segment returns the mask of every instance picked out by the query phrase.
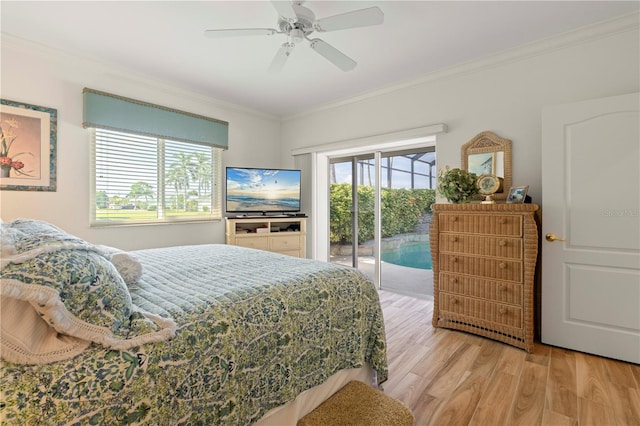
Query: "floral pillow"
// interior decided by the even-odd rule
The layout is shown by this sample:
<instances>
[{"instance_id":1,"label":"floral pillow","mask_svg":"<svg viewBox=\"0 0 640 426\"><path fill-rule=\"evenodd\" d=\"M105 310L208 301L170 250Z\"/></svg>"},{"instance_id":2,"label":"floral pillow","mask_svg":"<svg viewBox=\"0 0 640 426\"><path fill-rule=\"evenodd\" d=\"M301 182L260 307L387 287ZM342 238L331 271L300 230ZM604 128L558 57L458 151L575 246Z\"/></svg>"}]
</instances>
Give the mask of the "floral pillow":
<instances>
[{"instance_id":1,"label":"floral pillow","mask_svg":"<svg viewBox=\"0 0 640 426\"><path fill-rule=\"evenodd\" d=\"M146 343L166 340L175 334L175 324L171 319L161 318L142 311L133 304L126 283L102 250L45 222L24 220L1 224L4 234L10 234L13 240L14 254L3 260L0 275L0 295L4 298L12 298L29 303L42 320L47 323L51 331L102 345L109 348L126 349ZM4 228L12 229L11 234ZM4 347L1 355L5 358Z\"/></svg>"}]
</instances>

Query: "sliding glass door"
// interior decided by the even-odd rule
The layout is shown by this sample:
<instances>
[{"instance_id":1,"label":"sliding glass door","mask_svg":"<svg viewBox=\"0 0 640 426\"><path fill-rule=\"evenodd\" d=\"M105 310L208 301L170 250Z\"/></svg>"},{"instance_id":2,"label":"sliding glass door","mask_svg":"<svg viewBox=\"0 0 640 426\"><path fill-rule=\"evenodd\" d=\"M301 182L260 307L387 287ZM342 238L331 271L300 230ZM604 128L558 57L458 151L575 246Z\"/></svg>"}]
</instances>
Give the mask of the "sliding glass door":
<instances>
[{"instance_id":1,"label":"sliding glass door","mask_svg":"<svg viewBox=\"0 0 640 426\"><path fill-rule=\"evenodd\" d=\"M431 259L429 245L430 204L434 201L436 180L435 165L435 149L431 147L417 150L370 153L346 158L335 158L330 161L330 241L331 261L356 267L371 277L380 288L408 294L421 295L432 295Z\"/></svg>"},{"instance_id":2,"label":"sliding glass door","mask_svg":"<svg viewBox=\"0 0 640 426\"><path fill-rule=\"evenodd\" d=\"M355 267L361 269L373 278L374 254L373 242L375 241L373 229L375 217L374 199L375 193L375 169L368 166L374 155L367 155L355 157L333 159L330 164L330 228L329 233L330 239L331 261Z\"/></svg>"}]
</instances>

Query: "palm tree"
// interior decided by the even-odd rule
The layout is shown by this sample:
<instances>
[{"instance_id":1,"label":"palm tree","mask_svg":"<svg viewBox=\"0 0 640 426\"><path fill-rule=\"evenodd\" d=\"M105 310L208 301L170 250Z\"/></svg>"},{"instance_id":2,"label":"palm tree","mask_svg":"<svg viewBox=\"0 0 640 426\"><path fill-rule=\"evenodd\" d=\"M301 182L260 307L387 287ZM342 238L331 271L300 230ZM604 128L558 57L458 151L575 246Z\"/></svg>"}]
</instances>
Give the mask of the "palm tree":
<instances>
[{"instance_id":1,"label":"palm tree","mask_svg":"<svg viewBox=\"0 0 640 426\"><path fill-rule=\"evenodd\" d=\"M145 200L145 205L148 205L148 198L154 199L154 192L152 186L148 183L143 181L139 181L132 184L130 192L127 195L128 198L137 200L138 198L143 197Z\"/></svg>"},{"instance_id":2,"label":"palm tree","mask_svg":"<svg viewBox=\"0 0 640 426\"><path fill-rule=\"evenodd\" d=\"M189 182L197 179L197 165L192 160L192 155L180 152L175 154L177 158L176 162L172 163L168 171L166 179L168 185L172 183L176 192L183 191L184 196L182 209L186 209L186 204L188 196Z\"/></svg>"},{"instance_id":3,"label":"palm tree","mask_svg":"<svg viewBox=\"0 0 640 426\"><path fill-rule=\"evenodd\" d=\"M211 160L210 156L204 153L197 153L195 158L196 164L196 170L198 181L198 190L200 197L204 191L205 192L211 189L212 177L212 173Z\"/></svg>"}]
</instances>

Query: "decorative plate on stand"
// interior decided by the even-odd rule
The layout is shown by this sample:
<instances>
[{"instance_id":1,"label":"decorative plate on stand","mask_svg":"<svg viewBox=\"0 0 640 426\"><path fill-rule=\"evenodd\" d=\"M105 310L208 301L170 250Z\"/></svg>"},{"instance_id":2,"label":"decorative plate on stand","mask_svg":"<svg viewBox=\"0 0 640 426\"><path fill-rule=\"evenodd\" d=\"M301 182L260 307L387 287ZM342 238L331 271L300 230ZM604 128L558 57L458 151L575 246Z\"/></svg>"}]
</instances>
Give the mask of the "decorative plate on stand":
<instances>
[{"instance_id":1,"label":"decorative plate on stand","mask_svg":"<svg viewBox=\"0 0 640 426\"><path fill-rule=\"evenodd\" d=\"M495 203L491 196L495 193L501 191L503 179L497 176L489 174L483 174L478 177L476 181L476 185L478 188L480 194L485 196L485 200L481 202L484 204L490 204Z\"/></svg>"}]
</instances>

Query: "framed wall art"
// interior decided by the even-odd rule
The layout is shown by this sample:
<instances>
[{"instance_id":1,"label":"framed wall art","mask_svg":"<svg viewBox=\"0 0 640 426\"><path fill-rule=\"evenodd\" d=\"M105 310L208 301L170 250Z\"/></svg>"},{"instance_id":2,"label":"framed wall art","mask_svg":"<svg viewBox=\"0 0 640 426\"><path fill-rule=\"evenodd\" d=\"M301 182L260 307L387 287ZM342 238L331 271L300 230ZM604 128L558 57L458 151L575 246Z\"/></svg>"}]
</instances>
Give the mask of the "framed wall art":
<instances>
[{"instance_id":1,"label":"framed wall art","mask_svg":"<svg viewBox=\"0 0 640 426\"><path fill-rule=\"evenodd\" d=\"M56 191L56 164L57 110L50 108L1 99L0 104L0 190L41 191Z\"/></svg>"}]
</instances>

